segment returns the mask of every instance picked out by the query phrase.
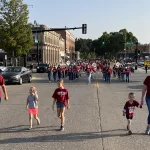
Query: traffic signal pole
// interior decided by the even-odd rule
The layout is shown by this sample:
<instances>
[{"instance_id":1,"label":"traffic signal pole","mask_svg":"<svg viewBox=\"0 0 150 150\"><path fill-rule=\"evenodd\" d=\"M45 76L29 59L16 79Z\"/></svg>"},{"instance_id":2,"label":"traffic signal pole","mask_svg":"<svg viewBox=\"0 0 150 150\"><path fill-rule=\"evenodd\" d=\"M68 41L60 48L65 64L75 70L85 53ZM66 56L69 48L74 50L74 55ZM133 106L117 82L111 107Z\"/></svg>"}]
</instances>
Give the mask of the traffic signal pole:
<instances>
[{"instance_id":1,"label":"traffic signal pole","mask_svg":"<svg viewBox=\"0 0 150 150\"><path fill-rule=\"evenodd\" d=\"M136 50L135 48L136 58L136 65L138 61L138 42L134 43L136 44Z\"/></svg>"},{"instance_id":2,"label":"traffic signal pole","mask_svg":"<svg viewBox=\"0 0 150 150\"><path fill-rule=\"evenodd\" d=\"M45 30L32 30L32 33L47 32L54 31L70 30L82 29L82 34L86 34L87 32L87 25L85 24L83 24L82 27L66 28L58 28Z\"/></svg>"}]
</instances>

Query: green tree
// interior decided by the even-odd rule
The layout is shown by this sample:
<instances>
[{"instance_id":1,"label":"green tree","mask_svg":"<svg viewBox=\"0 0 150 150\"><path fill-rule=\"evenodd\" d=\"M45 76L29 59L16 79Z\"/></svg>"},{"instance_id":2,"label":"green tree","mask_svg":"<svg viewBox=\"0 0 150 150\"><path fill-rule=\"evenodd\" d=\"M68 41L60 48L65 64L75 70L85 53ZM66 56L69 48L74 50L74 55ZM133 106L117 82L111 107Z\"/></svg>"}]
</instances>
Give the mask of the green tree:
<instances>
[{"instance_id":1,"label":"green tree","mask_svg":"<svg viewBox=\"0 0 150 150\"><path fill-rule=\"evenodd\" d=\"M28 22L28 14L29 14L27 5L23 3L23 0L1 0L0 3L0 26L0 48L1 48L5 51L12 54L13 60L13 66L14 64L14 58L21 55L27 54L28 50L31 49L32 45L33 45L32 32L32 28L30 24Z\"/></svg>"}]
</instances>

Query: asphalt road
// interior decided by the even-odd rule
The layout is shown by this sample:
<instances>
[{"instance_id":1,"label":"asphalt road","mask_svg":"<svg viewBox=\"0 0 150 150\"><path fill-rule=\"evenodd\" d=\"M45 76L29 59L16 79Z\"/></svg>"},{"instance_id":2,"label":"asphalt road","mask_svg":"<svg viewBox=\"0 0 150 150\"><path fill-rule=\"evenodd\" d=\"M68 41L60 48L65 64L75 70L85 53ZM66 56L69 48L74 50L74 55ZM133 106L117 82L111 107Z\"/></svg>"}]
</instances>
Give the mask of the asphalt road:
<instances>
[{"instance_id":1,"label":"asphalt road","mask_svg":"<svg viewBox=\"0 0 150 150\"><path fill-rule=\"evenodd\" d=\"M135 92L137 100L140 101L142 85L142 82L147 75L143 72L137 72L132 75L132 83L122 83L116 79L113 79L111 84L106 84L102 79L101 75L96 74L93 84L87 85L85 76L77 80L73 83L70 83L66 80L65 86L69 91L71 99L71 109L66 111L65 127L65 131L63 132L58 131L60 124L59 120L56 115L56 110L53 112L51 108L52 104L52 94L57 85L56 83L48 83L46 74L33 74L34 78L33 83L20 85L9 85L7 86L9 97L8 103L3 100L0 106L0 150L65 150L130 150L149 150L150 145L149 140L150 137L144 134L146 126L147 114L147 109L144 105L142 109L137 108L134 116L132 127L133 135L127 135L126 126L126 119L122 115L122 110L126 100L127 100L129 92ZM37 87L39 98L39 116L41 120L40 128L36 126L36 121L34 121L34 128L28 132L28 114L25 108L26 99L28 94L29 87L33 85Z\"/></svg>"}]
</instances>

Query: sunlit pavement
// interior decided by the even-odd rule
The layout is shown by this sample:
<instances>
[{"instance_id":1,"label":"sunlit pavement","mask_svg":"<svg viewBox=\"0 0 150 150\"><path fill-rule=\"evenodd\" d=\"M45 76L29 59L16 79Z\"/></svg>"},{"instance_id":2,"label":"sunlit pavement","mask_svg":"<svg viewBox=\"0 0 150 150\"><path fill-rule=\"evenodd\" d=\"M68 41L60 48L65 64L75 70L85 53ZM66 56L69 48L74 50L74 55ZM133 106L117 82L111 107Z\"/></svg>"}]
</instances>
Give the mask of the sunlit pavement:
<instances>
[{"instance_id":1,"label":"sunlit pavement","mask_svg":"<svg viewBox=\"0 0 150 150\"><path fill-rule=\"evenodd\" d=\"M0 150L48 150L113 150L149 150L150 144L149 139L150 137L144 134L146 126L147 114L147 109L144 104L143 109L136 108L135 117L134 116L132 127L133 135L129 136L127 135L126 126L126 120L122 115L122 110L125 102L128 98L128 92L134 92L138 101L140 101L142 85L142 83L147 74L138 71L131 76L131 83L123 83L118 80L113 78L111 84L108 84L103 81L101 74L94 75L94 79L92 84L87 84L87 78L84 73L80 80L76 80L72 83L68 82L68 79L65 79L65 86L69 91L70 95L71 109L66 111L65 127L65 131L63 132L58 131L60 124L59 120L56 115L56 110L53 112L51 108L52 104L52 94L55 88L57 88L57 83L53 82L49 83L45 73L33 74L33 82L21 85L7 85L9 100L8 102L3 101L0 105L0 117L1 121L0 126ZM35 120L33 130L28 131L28 114L25 108L28 91L30 86L34 86L37 87L39 98L39 115L41 120L41 124L38 128Z\"/></svg>"}]
</instances>

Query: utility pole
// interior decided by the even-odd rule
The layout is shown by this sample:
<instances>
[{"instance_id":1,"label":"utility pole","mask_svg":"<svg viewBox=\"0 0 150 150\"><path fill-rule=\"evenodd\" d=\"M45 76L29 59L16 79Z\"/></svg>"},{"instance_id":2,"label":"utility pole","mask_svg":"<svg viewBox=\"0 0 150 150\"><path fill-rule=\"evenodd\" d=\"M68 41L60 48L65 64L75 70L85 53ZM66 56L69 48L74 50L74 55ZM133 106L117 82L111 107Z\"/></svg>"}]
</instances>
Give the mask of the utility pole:
<instances>
[{"instance_id":1,"label":"utility pole","mask_svg":"<svg viewBox=\"0 0 150 150\"><path fill-rule=\"evenodd\" d=\"M126 40L127 42L126 36L126 32L125 34L125 64L126 62L126 51L127 53L126 48Z\"/></svg>"}]
</instances>

